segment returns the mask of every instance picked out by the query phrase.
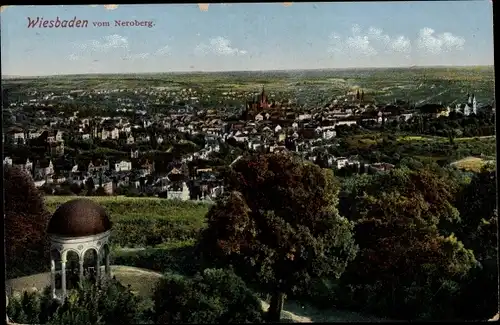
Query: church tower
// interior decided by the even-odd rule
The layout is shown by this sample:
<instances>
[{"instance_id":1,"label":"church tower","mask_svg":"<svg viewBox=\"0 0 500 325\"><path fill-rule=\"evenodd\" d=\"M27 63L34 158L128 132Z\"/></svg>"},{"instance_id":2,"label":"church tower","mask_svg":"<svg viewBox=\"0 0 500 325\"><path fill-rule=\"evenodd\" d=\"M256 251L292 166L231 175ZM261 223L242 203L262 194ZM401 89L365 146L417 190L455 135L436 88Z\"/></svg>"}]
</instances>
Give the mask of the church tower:
<instances>
[{"instance_id":1,"label":"church tower","mask_svg":"<svg viewBox=\"0 0 500 325\"><path fill-rule=\"evenodd\" d=\"M263 109L267 109L269 106L268 100L267 96L265 92L264 85L262 88L261 96L260 94L260 99L259 108Z\"/></svg>"}]
</instances>

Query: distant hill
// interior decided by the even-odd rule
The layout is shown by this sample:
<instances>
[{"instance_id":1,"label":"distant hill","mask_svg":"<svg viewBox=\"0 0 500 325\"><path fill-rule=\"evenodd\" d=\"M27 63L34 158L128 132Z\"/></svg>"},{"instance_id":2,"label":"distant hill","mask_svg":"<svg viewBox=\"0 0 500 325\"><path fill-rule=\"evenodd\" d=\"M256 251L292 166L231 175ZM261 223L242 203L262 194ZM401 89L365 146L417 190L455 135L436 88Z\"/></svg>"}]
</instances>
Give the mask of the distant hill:
<instances>
[{"instance_id":1,"label":"distant hill","mask_svg":"<svg viewBox=\"0 0 500 325\"><path fill-rule=\"evenodd\" d=\"M160 77L168 75L237 75L241 76L250 75L289 74L298 73L307 75L311 75L328 72L343 73L379 71L394 71L417 70L426 70L430 69L441 70L466 70L470 69L493 70L494 65L482 66L449 66L443 65L441 66L419 66L397 67L356 67L334 68L308 69L293 69L261 70L246 70L224 71L180 71L158 72L125 73L118 73L102 74L98 73L78 74L62 74L39 76L27 76L3 75L1 79L26 79L38 77L74 77L95 78L129 76L156 76Z\"/></svg>"}]
</instances>

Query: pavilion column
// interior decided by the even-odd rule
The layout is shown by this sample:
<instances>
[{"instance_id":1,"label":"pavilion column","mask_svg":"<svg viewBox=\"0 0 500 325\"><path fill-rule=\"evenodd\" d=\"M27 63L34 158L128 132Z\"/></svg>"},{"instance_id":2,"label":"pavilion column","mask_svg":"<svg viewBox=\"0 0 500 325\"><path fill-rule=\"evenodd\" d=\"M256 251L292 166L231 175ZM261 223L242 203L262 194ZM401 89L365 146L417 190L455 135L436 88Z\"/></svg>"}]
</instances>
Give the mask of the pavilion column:
<instances>
[{"instance_id":1,"label":"pavilion column","mask_svg":"<svg viewBox=\"0 0 500 325\"><path fill-rule=\"evenodd\" d=\"M54 258L55 257L51 256L51 285L52 297L55 298L56 298L56 268Z\"/></svg>"},{"instance_id":2,"label":"pavilion column","mask_svg":"<svg viewBox=\"0 0 500 325\"><path fill-rule=\"evenodd\" d=\"M100 268L101 268L100 265L100 258L99 254L97 254L96 271L96 282L99 283L101 271Z\"/></svg>"},{"instance_id":3,"label":"pavilion column","mask_svg":"<svg viewBox=\"0 0 500 325\"><path fill-rule=\"evenodd\" d=\"M62 298L65 299L66 297L67 292L66 285L66 255L65 253L61 262L61 275L62 293Z\"/></svg>"},{"instance_id":4,"label":"pavilion column","mask_svg":"<svg viewBox=\"0 0 500 325\"><path fill-rule=\"evenodd\" d=\"M108 278L110 277L110 254L109 249L106 249L105 252L105 273Z\"/></svg>"},{"instance_id":5,"label":"pavilion column","mask_svg":"<svg viewBox=\"0 0 500 325\"><path fill-rule=\"evenodd\" d=\"M83 255L81 255L79 261L79 280L81 283L84 279L84 259Z\"/></svg>"}]
</instances>

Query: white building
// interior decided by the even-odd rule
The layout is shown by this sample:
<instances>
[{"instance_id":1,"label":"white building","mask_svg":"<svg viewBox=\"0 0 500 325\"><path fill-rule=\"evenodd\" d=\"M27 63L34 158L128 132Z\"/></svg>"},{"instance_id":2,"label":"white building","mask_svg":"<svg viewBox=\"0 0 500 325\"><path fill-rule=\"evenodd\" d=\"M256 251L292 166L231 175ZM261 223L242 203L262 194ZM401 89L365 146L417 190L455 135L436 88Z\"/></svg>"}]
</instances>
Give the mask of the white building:
<instances>
[{"instance_id":1,"label":"white building","mask_svg":"<svg viewBox=\"0 0 500 325\"><path fill-rule=\"evenodd\" d=\"M132 170L132 163L129 161L120 161L120 162L115 164L115 168L116 172L128 171Z\"/></svg>"},{"instance_id":2,"label":"white building","mask_svg":"<svg viewBox=\"0 0 500 325\"><path fill-rule=\"evenodd\" d=\"M182 190L180 191L172 191L168 190L167 193L167 198L170 199L176 199L184 201L186 201L190 199L190 193L189 188L188 188L186 183L184 181L182 184Z\"/></svg>"}]
</instances>

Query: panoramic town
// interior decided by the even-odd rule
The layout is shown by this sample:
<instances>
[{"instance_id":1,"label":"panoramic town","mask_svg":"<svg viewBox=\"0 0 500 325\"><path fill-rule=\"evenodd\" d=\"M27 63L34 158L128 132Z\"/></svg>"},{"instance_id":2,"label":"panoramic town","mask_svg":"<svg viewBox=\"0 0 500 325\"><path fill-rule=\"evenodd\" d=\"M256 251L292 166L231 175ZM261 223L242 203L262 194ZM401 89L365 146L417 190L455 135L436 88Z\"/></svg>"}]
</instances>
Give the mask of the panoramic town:
<instances>
[{"instance_id":1,"label":"panoramic town","mask_svg":"<svg viewBox=\"0 0 500 325\"><path fill-rule=\"evenodd\" d=\"M461 17L474 8L484 15L480 36L492 43L480 49L467 27L453 23L439 32L427 27L412 32L359 25L358 3L233 4L187 5L141 5L151 26L139 32L143 37L168 26L153 18L160 13L174 17L203 17L214 31L226 28L213 20L227 14L230 20L286 12L300 22L305 12L316 13L320 21L328 18L317 11L339 10L355 21L344 34L333 31L327 51L331 64L314 65L312 60L323 60L304 48L303 66L280 50L281 60L252 58L253 41L229 42L233 31L194 46L191 54L176 52L174 36L168 45L141 43L143 54L136 54L131 30L103 31L101 40L91 42L83 30L72 41L74 52L63 54L54 49L51 55L25 64L19 46L5 47L2 92L7 322L11 324L224 323L444 320L498 320L496 140L491 2L414 2L417 13L405 3L373 3L382 22L380 7L412 19L430 20L424 9L447 9ZM35 6L2 8L2 24L16 17L63 17L63 11L80 12L87 21L102 21L105 14L124 21L134 17L131 5L48 6L52 11ZM23 32L36 45L38 32L63 42L60 32L28 29L20 22L2 30L2 39ZM269 22L269 31L278 34L282 25ZM195 35L204 24L189 27ZM366 40L364 47L351 45Z\"/></svg>"},{"instance_id":2,"label":"panoramic town","mask_svg":"<svg viewBox=\"0 0 500 325\"><path fill-rule=\"evenodd\" d=\"M365 100L364 91L359 89L336 97L322 107L298 106L293 98L274 101L275 94L268 93L263 86L260 93L222 92L220 96L221 100L241 101L240 114L230 114L225 109L200 107L197 91L190 88L173 91L150 89L73 90L47 93L34 91L18 102L4 95L9 104L3 110L11 120L4 120L4 125L13 124L5 129L3 143L12 151L5 151L4 164L16 166L32 175L36 186L46 194L67 195L103 195L158 196L172 199L213 201L224 189L220 169L231 165L248 152L267 153L291 151L310 161L320 163L321 167L365 173L371 171L385 171L395 167L388 161L373 162L357 154L344 157L336 155L342 136L337 139L337 129L342 135L350 132L363 134L363 130L379 130L385 125L395 126L415 123L419 119L424 119L429 123L452 119L474 119L491 126L482 133L473 134L477 138L494 138L492 101L479 104L473 93L455 99L455 105L423 104L417 107L405 101L375 104L372 100ZM71 107L78 108L80 101L98 107L103 101L116 108L108 114L79 115L78 109L71 111ZM137 98L131 99L128 92L132 92Z\"/></svg>"}]
</instances>

